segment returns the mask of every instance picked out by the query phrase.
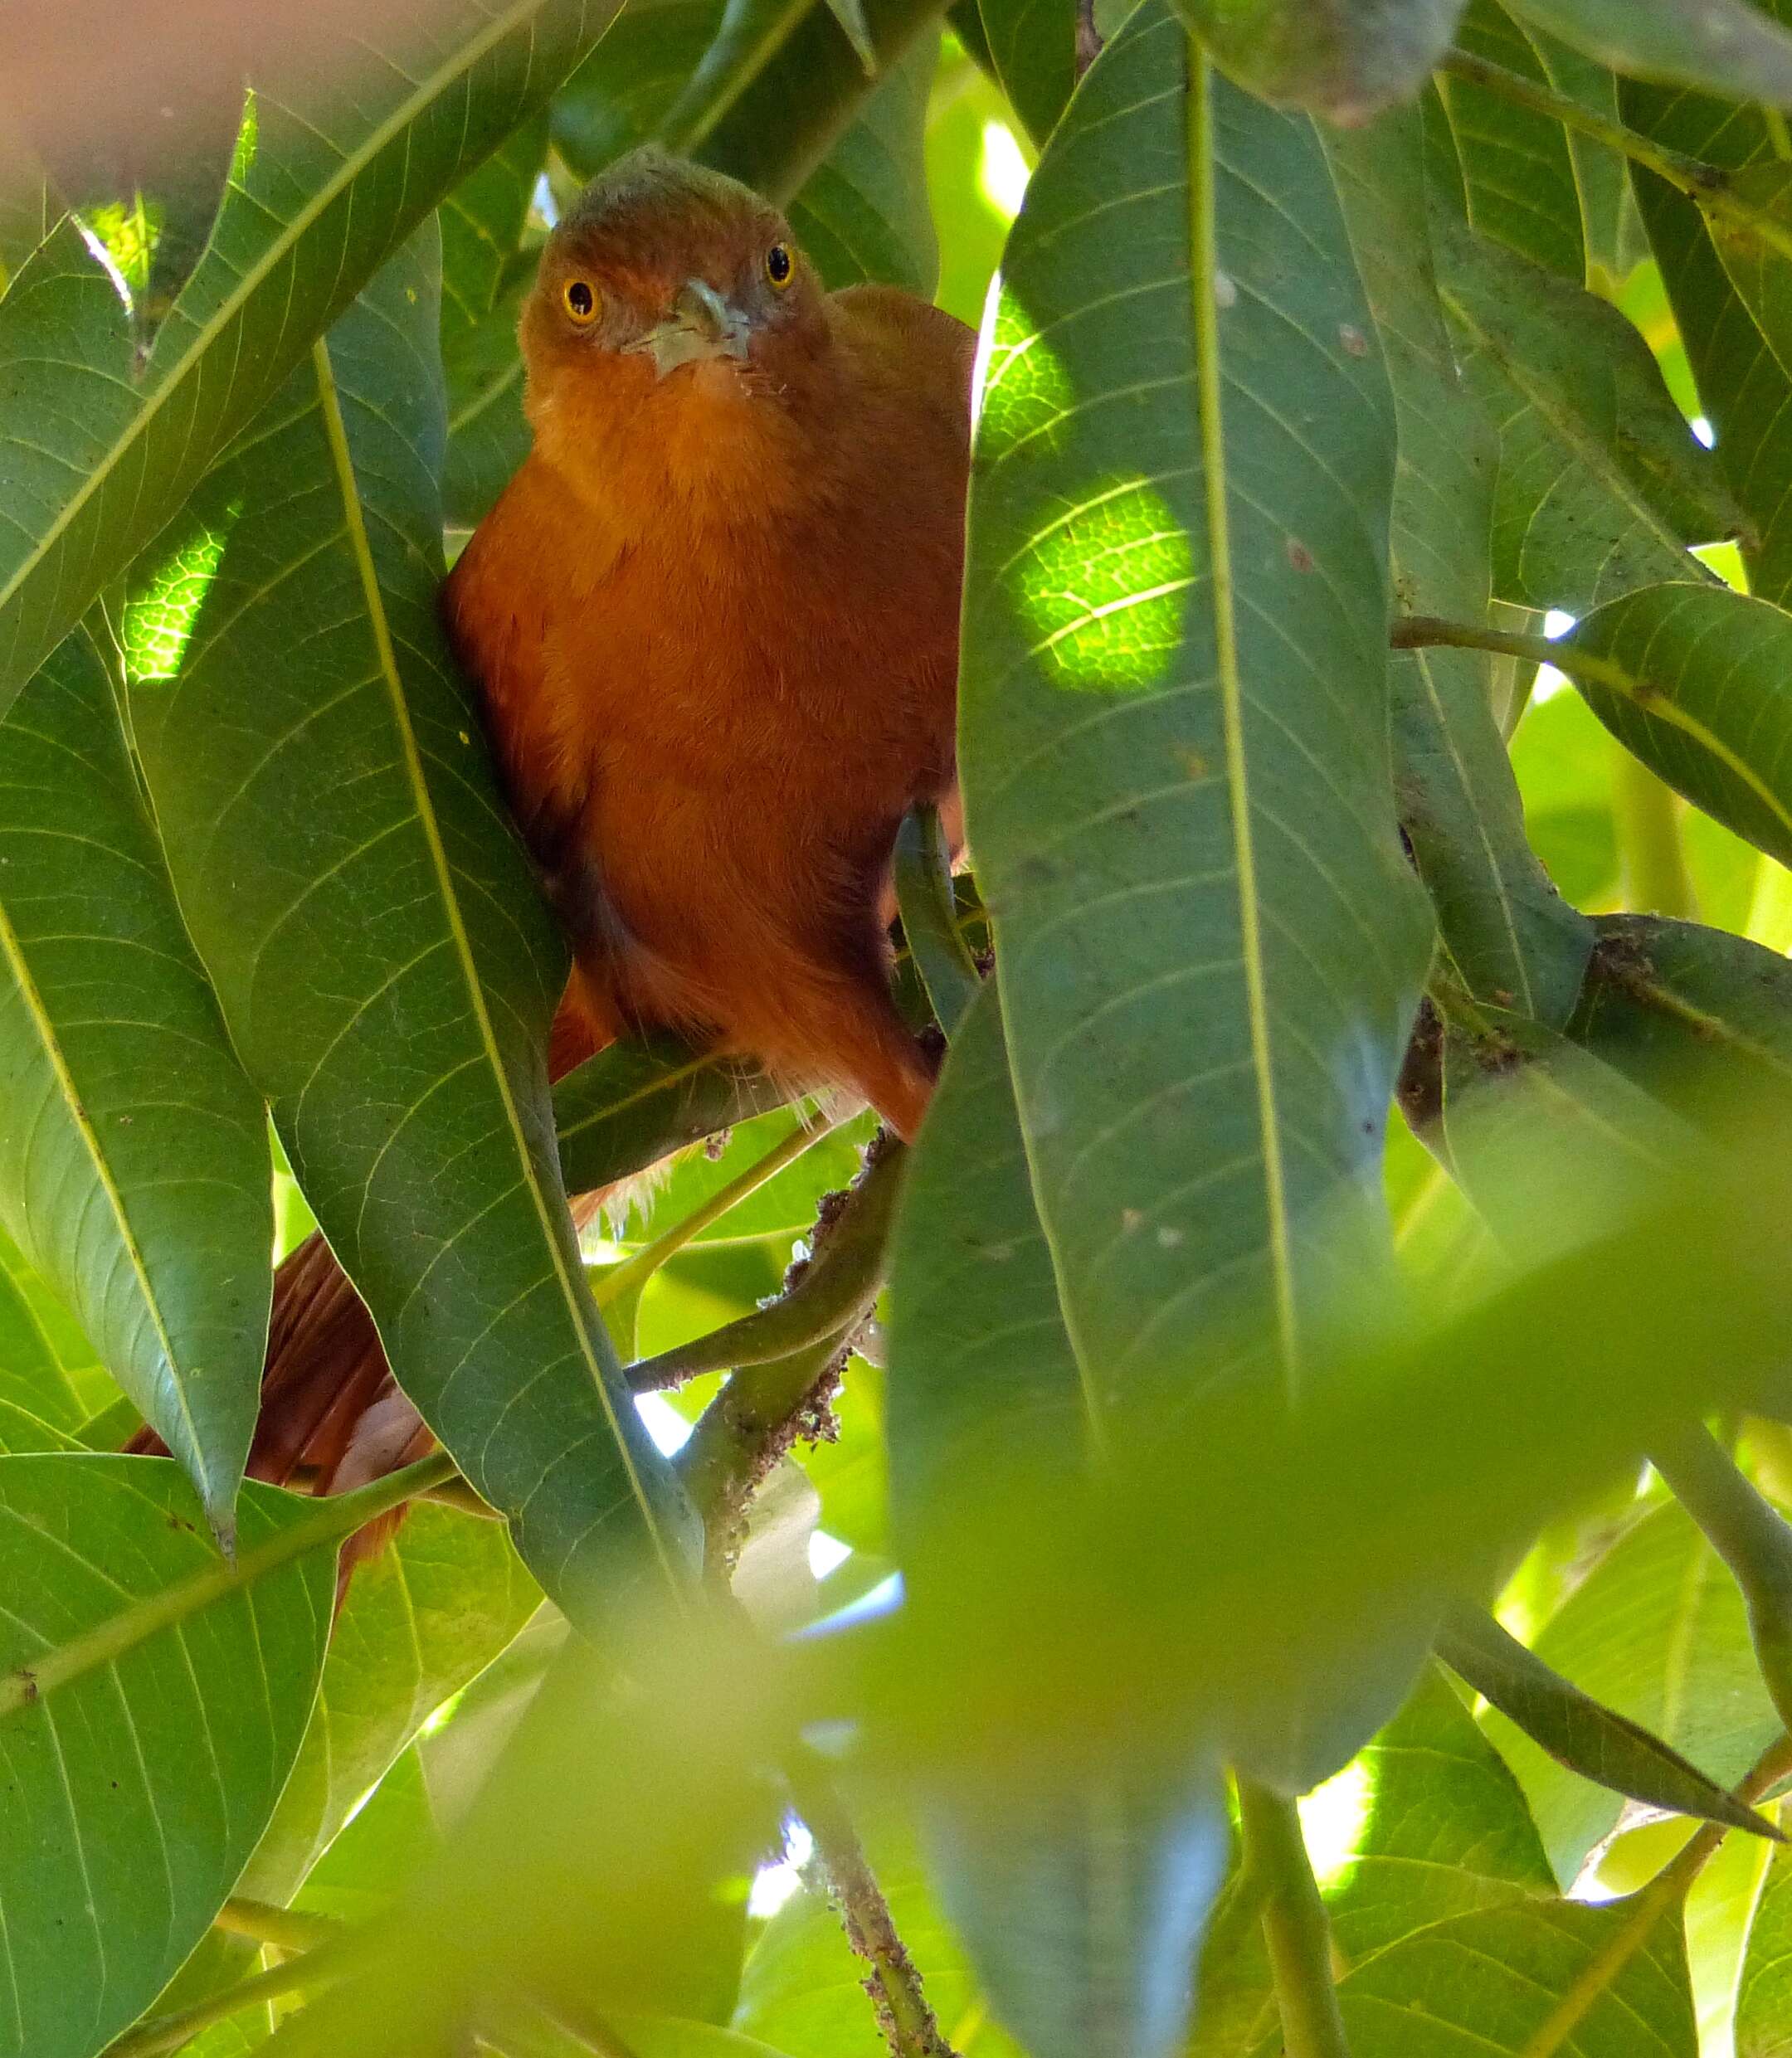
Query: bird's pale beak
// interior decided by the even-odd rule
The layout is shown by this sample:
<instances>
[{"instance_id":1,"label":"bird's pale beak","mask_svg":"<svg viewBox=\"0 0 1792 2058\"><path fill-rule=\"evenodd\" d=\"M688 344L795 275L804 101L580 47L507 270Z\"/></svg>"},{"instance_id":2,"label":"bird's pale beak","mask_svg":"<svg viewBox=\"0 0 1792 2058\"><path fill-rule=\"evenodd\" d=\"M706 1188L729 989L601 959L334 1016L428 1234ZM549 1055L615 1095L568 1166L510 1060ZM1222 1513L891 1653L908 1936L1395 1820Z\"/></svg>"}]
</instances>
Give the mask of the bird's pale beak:
<instances>
[{"instance_id":1,"label":"bird's pale beak","mask_svg":"<svg viewBox=\"0 0 1792 2058\"><path fill-rule=\"evenodd\" d=\"M676 295L670 317L649 331L630 348L650 354L658 376L662 377L684 364L710 359L747 358L752 338L747 319L704 281L696 279L688 280Z\"/></svg>"}]
</instances>

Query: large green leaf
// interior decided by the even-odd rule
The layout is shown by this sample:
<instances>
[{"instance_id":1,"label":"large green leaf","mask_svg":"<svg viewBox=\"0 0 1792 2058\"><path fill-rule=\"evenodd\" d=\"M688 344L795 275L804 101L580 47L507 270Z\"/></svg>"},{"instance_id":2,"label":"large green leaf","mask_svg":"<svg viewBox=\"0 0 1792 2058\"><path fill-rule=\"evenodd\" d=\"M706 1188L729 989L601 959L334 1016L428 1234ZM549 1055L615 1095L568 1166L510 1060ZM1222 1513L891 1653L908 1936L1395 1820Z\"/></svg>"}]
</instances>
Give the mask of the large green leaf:
<instances>
[{"instance_id":1,"label":"large green leaf","mask_svg":"<svg viewBox=\"0 0 1792 2058\"><path fill-rule=\"evenodd\" d=\"M1512 0L1515 7L1606 65L1629 74L1687 85L1749 101L1792 106L1792 38L1750 0Z\"/></svg>"},{"instance_id":2,"label":"large green leaf","mask_svg":"<svg viewBox=\"0 0 1792 2058\"><path fill-rule=\"evenodd\" d=\"M894 1258L890 1450L895 1537L918 1610L962 1601L977 1574L953 1550L951 1511L972 1507L993 1456L1022 1423L1072 1474L1100 1467L1114 1390L1085 1379L1059 1319L1050 1258L1028 1196L1025 1155L1005 1063L999 998L991 982L976 997L959 1027L908 1180ZM1224 1869L1225 1817L1215 1775L1201 1764L1203 1739L1190 1738L1184 1764L1080 1763L1072 1752L979 1771L932 1798L939 1895L966 1939L999 2017L1039 2058L1142 2058L1173 2048L1184 2025L1186 1968Z\"/></svg>"},{"instance_id":3,"label":"large green leaf","mask_svg":"<svg viewBox=\"0 0 1792 2058\"><path fill-rule=\"evenodd\" d=\"M1779 607L1722 586L1673 583L1625 594L1585 617L1564 640L1565 663L1593 710L1624 746L1661 778L1751 844L1783 862L1792 861L1792 698L1787 667L1792 658L1792 617Z\"/></svg>"},{"instance_id":4,"label":"large green leaf","mask_svg":"<svg viewBox=\"0 0 1792 2058\"><path fill-rule=\"evenodd\" d=\"M1495 499L1493 559L1495 592L1507 601L1575 613L1641 583L1707 577L1684 547L1735 533L1741 518L1669 395L1643 338L1614 307L1480 238L1446 229L1439 237L1440 283L1468 387L1499 431L1499 480Z\"/></svg>"},{"instance_id":5,"label":"large green leaf","mask_svg":"<svg viewBox=\"0 0 1792 2058\"><path fill-rule=\"evenodd\" d=\"M1371 1199L1390 1088L1430 942L1423 898L1396 844L1386 747L1386 547L1395 458L1394 409L1328 167L1308 122L1274 114L1213 75L1163 7L1136 12L1086 77L1033 179L1008 250L977 436L971 500L960 742L970 830L1003 964L1002 996L1029 1160L1072 1337L1092 1391L1108 1392L1149 1368L1216 1376L1225 1367L1215 1326L1244 1306L1268 1316L1251 1355L1263 1376L1299 1393L1303 1332L1317 1299L1378 1263L1385 1233Z\"/></svg>"},{"instance_id":6,"label":"large green leaf","mask_svg":"<svg viewBox=\"0 0 1792 2058\"><path fill-rule=\"evenodd\" d=\"M14 1455L61 1451L79 1451L85 1447L77 1440L10 1401L0 1398L0 1452Z\"/></svg>"},{"instance_id":7,"label":"large green leaf","mask_svg":"<svg viewBox=\"0 0 1792 2058\"><path fill-rule=\"evenodd\" d=\"M445 511L450 523L470 528L482 518L527 453L531 435L522 410L523 367L516 333L523 295L533 280L535 256L523 247L524 230L548 146L546 113L520 125L497 153L449 195L440 209L443 247L441 345L448 397L448 450L443 482Z\"/></svg>"},{"instance_id":8,"label":"large green leaf","mask_svg":"<svg viewBox=\"0 0 1792 2058\"><path fill-rule=\"evenodd\" d=\"M1354 1817L1347 1835L1332 1837L1322 1886L1339 1971L1357 1968L1432 1926L1474 1911L1554 1895L1555 1883L1516 1780L1435 1666L1428 1668L1405 1708L1304 1810L1310 1843L1340 1814ZM1229 1910L1216 1911L1211 1946L1204 1958L1191 2058L1276 2057L1282 2047L1270 1966L1254 1907L1253 1881L1241 1872L1228 1888L1238 1918L1228 1939ZM1230 1943L1223 1963L1215 1948Z\"/></svg>"},{"instance_id":9,"label":"large green leaf","mask_svg":"<svg viewBox=\"0 0 1792 2058\"><path fill-rule=\"evenodd\" d=\"M1519 2058L1536 2050L1558 2050L1578 2058L1697 2058L1698 2040L1679 1924L1671 1919L1658 1919L1643 1944L1613 1973L1604 1973L1605 1961L1637 1916L1624 1901L1598 1907L1559 1901L1525 1903L1472 1914L1426 1928L1346 1977L1338 1987L1338 2001L1353 2058L1466 2058L1471 2053ZM1541 2041L1558 2007L1573 1994L1587 2003L1561 2040Z\"/></svg>"},{"instance_id":10,"label":"large green leaf","mask_svg":"<svg viewBox=\"0 0 1792 2058\"><path fill-rule=\"evenodd\" d=\"M1703 219L1692 201L1638 167L1633 171L1637 198L1697 382L1700 402L1714 430L1718 462L1749 519L1742 549L1753 593L1781 601L1792 589L1792 507L1782 489L1792 467L1792 392L1781 362L1726 272ZM1626 81L1620 94L1625 120L1657 141L1732 173L1776 162L1778 153L1767 122L1757 108ZM1784 0L1775 0L1766 12L1787 19Z\"/></svg>"},{"instance_id":11,"label":"large green leaf","mask_svg":"<svg viewBox=\"0 0 1792 2058\"><path fill-rule=\"evenodd\" d=\"M1760 1833L1761 1819L1679 1754L1636 1724L1584 1695L1507 1632L1494 1618L1467 1608L1454 1613L1437 1647L1441 1657L1495 1708L1568 1769L1654 1810L1682 1812Z\"/></svg>"},{"instance_id":12,"label":"large green leaf","mask_svg":"<svg viewBox=\"0 0 1792 2058\"><path fill-rule=\"evenodd\" d=\"M69 1313L0 1228L0 1396L66 1430L75 1430L89 1413L96 1365L92 1348Z\"/></svg>"},{"instance_id":13,"label":"large green leaf","mask_svg":"<svg viewBox=\"0 0 1792 2058\"><path fill-rule=\"evenodd\" d=\"M930 299L938 277L938 251L925 178L923 145L932 82L937 62L937 44L923 36L889 70L860 113L790 203L789 217L806 252L830 289L870 280L894 284Z\"/></svg>"},{"instance_id":14,"label":"large green leaf","mask_svg":"<svg viewBox=\"0 0 1792 2058\"><path fill-rule=\"evenodd\" d=\"M7 1608L0 1623L0 1761L4 1761L7 1833L0 1844L0 2050L12 2058L90 2058L144 2009L206 1932L269 1819L300 1744L323 1657L334 1574L334 1553L325 1549L278 1559L318 1513L307 1501L251 1484L239 1502L239 1574L221 1566L192 1491L168 1462L61 1454L0 1457L0 1530L3 1530Z\"/></svg>"},{"instance_id":15,"label":"large green leaf","mask_svg":"<svg viewBox=\"0 0 1792 2058\"><path fill-rule=\"evenodd\" d=\"M401 255L203 484L173 551L148 570L130 623L133 720L182 904L245 1063L266 1094L306 1197L374 1316L398 1378L484 1498L513 1519L522 1553L546 1588L575 1609L593 1604L592 1556L608 1565L601 1598L619 1606L644 1572L670 1573L682 1555L683 1503L640 1427L587 1295L560 1190L542 1056L565 961L494 791L474 713L450 668L436 615L441 522L435 483L444 437L433 240L428 232ZM149 632L177 600L188 606L178 650Z\"/></svg>"},{"instance_id":16,"label":"large green leaf","mask_svg":"<svg viewBox=\"0 0 1792 2058\"><path fill-rule=\"evenodd\" d=\"M1273 102L1298 105L1354 124L1414 92L1449 46L1465 0L1176 0L1185 19L1210 47L1215 60L1249 90Z\"/></svg>"},{"instance_id":17,"label":"large green leaf","mask_svg":"<svg viewBox=\"0 0 1792 2058\"><path fill-rule=\"evenodd\" d=\"M358 1568L334 1625L315 1705L294 1771L238 1886L241 1893L283 1905L290 1900L343 1826L427 1720L506 1647L539 1603L539 1590L524 1573L501 1525L425 1502L411 1511L395 1542Z\"/></svg>"},{"instance_id":18,"label":"large green leaf","mask_svg":"<svg viewBox=\"0 0 1792 2058\"><path fill-rule=\"evenodd\" d=\"M545 99L609 20L611 0L450 0L423 18L390 26L346 82L286 92L278 79L261 90L207 254L161 327L148 363L134 382L120 372L129 332L121 304L102 324L92 304L105 285L95 265L58 258L34 294L8 293L0 314L0 390L9 417L39 423L40 437L12 445L0 547L0 711L112 577L178 509L210 461L281 384L318 333L446 192Z\"/></svg>"},{"instance_id":19,"label":"large green leaf","mask_svg":"<svg viewBox=\"0 0 1792 2058\"><path fill-rule=\"evenodd\" d=\"M937 42L904 26L872 91L857 56L847 51L845 70L816 71L817 44L838 62L842 36L824 0L793 8L756 0L637 0L554 105L553 138L576 174L589 178L632 146L670 134L674 144L787 202L792 226L830 289L878 278L931 295L938 261L923 168L923 134ZM729 112L752 88L766 97L757 129ZM913 4L880 8L879 17L921 14ZM818 144L810 124L820 119L825 131Z\"/></svg>"},{"instance_id":20,"label":"large green leaf","mask_svg":"<svg viewBox=\"0 0 1792 2058\"><path fill-rule=\"evenodd\" d=\"M1588 925L1561 898L1527 842L1517 783L1490 707L1487 662L1474 653L1437 650L1395 659L1392 670L1397 788L1401 823L1458 976L1471 993L1501 1000L1544 1021L1564 1020L1578 992L1593 936ZM1401 610L1467 620L1483 619L1489 601L1488 553L1498 447L1458 375L1431 272L1419 116L1415 110L1327 140L1352 241L1390 369L1400 437L1391 537L1395 590Z\"/></svg>"},{"instance_id":21,"label":"large green leaf","mask_svg":"<svg viewBox=\"0 0 1792 2058\"><path fill-rule=\"evenodd\" d=\"M85 631L73 632L0 720L0 1216L81 1320L123 1385L196 1481L214 1525L226 1535L258 1406L271 1279L271 1173L264 1107L231 1051L205 976L187 936L123 739L106 662Z\"/></svg>"},{"instance_id":22,"label":"large green leaf","mask_svg":"<svg viewBox=\"0 0 1792 2058\"><path fill-rule=\"evenodd\" d=\"M664 1035L644 1041L628 1040L611 1046L567 1075L554 1088L553 1104L563 1177L571 1193L589 1192L654 1166L676 1151L784 1104L788 1092L756 1068L706 1056L674 1038Z\"/></svg>"},{"instance_id":23,"label":"large green leaf","mask_svg":"<svg viewBox=\"0 0 1792 2058\"><path fill-rule=\"evenodd\" d=\"M1792 2051L1792 1851L1777 1851L1752 1910L1736 1992L1735 2035L1737 2058L1785 2058Z\"/></svg>"},{"instance_id":24,"label":"large green leaf","mask_svg":"<svg viewBox=\"0 0 1792 2058\"><path fill-rule=\"evenodd\" d=\"M1614 1545L1534 1640L1537 1655L1586 1693L1668 1741L1720 1784L1733 1785L1778 1731L1778 1725L1753 1659L1744 1607L1721 1564L1687 1517L1673 1505L1653 1509ZM1589 1854L1617 1822L1623 1804L1618 1797L1563 1769L1502 1715L1488 1716L1488 1730L1522 1780L1558 1878L1570 1884Z\"/></svg>"},{"instance_id":25,"label":"large green leaf","mask_svg":"<svg viewBox=\"0 0 1792 2058\"><path fill-rule=\"evenodd\" d=\"M1550 116L1517 105L1475 82L1444 72L1436 81L1462 181L1462 202L1473 229L1579 285L1588 268L1580 197L1570 141L1561 124ZM1468 52L1546 86L1550 82L1541 54L1531 36L1496 0L1473 0L1458 31L1458 42Z\"/></svg>"},{"instance_id":26,"label":"large green leaf","mask_svg":"<svg viewBox=\"0 0 1792 2058\"><path fill-rule=\"evenodd\" d=\"M1660 1099L1697 1117L1702 1111L1732 1120L1738 1107L1751 1109L1756 1119L1792 1102L1792 964L1782 954L1701 924L1622 914L1600 920L1600 945L1570 1033Z\"/></svg>"},{"instance_id":27,"label":"large green leaf","mask_svg":"<svg viewBox=\"0 0 1792 2058\"><path fill-rule=\"evenodd\" d=\"M1077 27L1074 0L976 0L991 65L1016 116L1035 146L1042 147L1061 115L1076 81Z\"/></svg>"},{"instance_id":28,"label":"large green leaf","mask_svg":"<svg viewBox=\"0 0 1792 2058\"><path fill-rule=\"evenodd\" d=\"M1351 1854L1327 1892L1335 1946L1350 1966L1361 1965L1427 1926L1473 1911L1552 1893L1555 1882L1517 1782L1435 1666L1429 1668L1405 1709L1362 1752L1356 1766L1365 1788L1365 1817Z\"/></svg>"}]
</instances>

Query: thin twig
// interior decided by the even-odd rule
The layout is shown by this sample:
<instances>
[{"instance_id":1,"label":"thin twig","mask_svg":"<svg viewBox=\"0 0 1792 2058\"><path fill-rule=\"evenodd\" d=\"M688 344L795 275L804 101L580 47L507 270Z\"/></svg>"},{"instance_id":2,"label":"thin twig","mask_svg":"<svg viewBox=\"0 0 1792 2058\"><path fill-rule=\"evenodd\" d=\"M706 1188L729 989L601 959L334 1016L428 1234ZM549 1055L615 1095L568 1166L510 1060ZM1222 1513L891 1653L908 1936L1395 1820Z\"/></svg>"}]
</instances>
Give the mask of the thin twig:
<instances>
[{"instance_id":1,"label":"thin twig","mask_svg":"<svg viewBox=\"0 0 1792 2058\"><path fill-rule=\"evenodd\" d=\"M890 1912L827 1769L811 1750L800 1745L786 1762L786 1771L798 1813L810 1831L850 1946L869 1968L864 1984L893 2058L957 2058L939 2029L913 1963L895 1928Z\"/></svg>"},{"instance_id":2,"label":"thin twig","mask_svg":"<svg viewBox=\"0 0 1792 2058\"><path fill-rule=\"evenodd\" d=\"M1241 1776L1236 1782L1246 1866L1259 1877L1264 1890L1261 1916L1273 1971L1286 2058L1349 2058L1332 1968L1329 1924L1305 1846L1295 1802Z\"/></svg>"},{"instance_id":3,"label":"thin twig","mask_svg":"<svg viewBox=\"0 0 1792 2058\"><path fill-rule=\"evenodd\" d=\"M311 1511L241 1553L233 1564L220 1559L187 1578L144 1598L24 1666L0 1674L0 1718L10 1715L90 1670L106 1664L152 1636L313 1550L335 1545L377 1516L446 1481L457 1470L452 1457L439 1452L363 1489L319 1500Z\"/></svg>"},{"instance_id":4,"label":"thin twig","mask_svg":"<svg viewBox=\"0 0 1792 2058\"><path fill-rule=\"evenodd\" d=\"M646 1280L680 1249L859 1111L849 1107L809 1124L803 1121L747 1168L694 1209L677 1224L626 1260L592 1280L593 1297L599 1306L607 1306Z\"/></svg>"},{"instance_id":5,"label":"thin twig","mask_svg":"<svg viewBox=\"0 0 1792 2058\"><path fill-rule=\"evenodd\" d=\"M829 1230L782 1296L757 1312L628 1368L627 1380L635 1392L652 1391L677 1385L706 1372L772 1362L821 1343L837 1344L858 1326L875 1301L884 1277L889 1234L901 1178L902 1158L894 1152L883 1155L855 1189Z\"/></svg>"},{"instance_id":6,"label":"thin twig","mask_svg":"<svg viewBox=\"0 0 1792 2058\"><path fill-rule=\"evenodd\" d=\"M1707 200L1727 185L1726 175L1720 168L1659 144L1650 139L1506 67L1458 49L1450 52L1439 68L1447 75L1490 91L1511 102L1550 118L1638 163L1692 197Z\"/></svg>"},{"instance_id":7,"label":"thin twig","mask_svg":"<svg viewBox=\"0 0 1792 2058\"><path fill-rule=\"evenodd\" d=\"M1658 144L1648 137L1500 66L1458 50L1449 55L1440 70L1551 119L1631 159L1693 199L1707 216L1755 238L1780 255L1792 257L1792 227L1736 191L1732 177L1725 168Z\"/></svg>"},{"instance_id":8,"label":"thin twig","mask_svg":"<svg viewBox=\"0 0 1792 2058\"><path fill-rule=\"evenodd\" d=\"M352 1956L344 1944L331 1944L286 1960L187 2008L169 2012L142 2023L109 2046L105 2058L156 2058L178 2050L202 2031L256 2004L285 1997L342 1977Z\"/></svg>"},{"instance_id":9,"label":"thin twig","mask_svg":"<svg viewBox=\"0 0 1792 2058\"><path fill-rule=\"evenodd\" d=\"M242 1896L232 1896L213 1919L214 1928L288 1951L308 1951L340 1938L344 1925L336 1919Z\"/></svg>"}]
</instances>

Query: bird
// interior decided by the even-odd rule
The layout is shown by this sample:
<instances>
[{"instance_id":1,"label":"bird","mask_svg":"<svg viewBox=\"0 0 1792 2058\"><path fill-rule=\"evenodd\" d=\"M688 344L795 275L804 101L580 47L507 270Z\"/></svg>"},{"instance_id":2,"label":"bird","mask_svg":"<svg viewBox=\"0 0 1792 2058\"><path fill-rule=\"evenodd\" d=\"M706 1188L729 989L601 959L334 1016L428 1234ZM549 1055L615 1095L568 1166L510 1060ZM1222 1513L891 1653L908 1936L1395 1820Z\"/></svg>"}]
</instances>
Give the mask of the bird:
<instances>
[{"instance_id":1,"label":"bird","mask_svg":"<svg viewBox=\"0 0 1792 2058\"><path fill-rule=\"evenodd\" d=\"M519 324L531 450L455 562L441 593L447 639L474 686L504 795L571 946L572 969L548 1053L553 1075L626 1036L671 1029L714 1053L755 1061L792 1089L840 1088L871 1105L900 1137L913 1139L928 1102L936 1062L901 1019L889 987L892 853L904 815L932 804L958 844L955 708L976 333L952 315L893 285L866 283L828 291L781 212L735 179L648 147L619 161L586 188L549 232ZM432 1439L387 1371L373 1321L316 1235L280 1267L251 1476L324 1492L359 1485L424 1452Z\"/></svg>"}]
</instances>

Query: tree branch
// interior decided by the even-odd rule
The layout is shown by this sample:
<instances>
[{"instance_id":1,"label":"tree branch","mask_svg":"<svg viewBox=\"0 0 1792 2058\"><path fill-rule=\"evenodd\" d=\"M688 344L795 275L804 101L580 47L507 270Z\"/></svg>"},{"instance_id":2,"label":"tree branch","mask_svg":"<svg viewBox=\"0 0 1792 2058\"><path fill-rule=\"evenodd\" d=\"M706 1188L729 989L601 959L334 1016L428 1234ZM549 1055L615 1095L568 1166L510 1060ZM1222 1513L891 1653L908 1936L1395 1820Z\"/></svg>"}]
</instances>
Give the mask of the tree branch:
<instances>
[{"instance_id":1,"label":"tree branch","mask_svg":"<svg viewBox=\"0 0 1792 2058\"><path fill-rule=\"evenodd\" d=\"M592 1282L592 1296L599 1306L608 1306L634 1287L645 1284L652 1273L698 1235L858 1112L852 1107L811 1123L800 1122L789 1134L660 1236Z\"/></svg>"},{"instance_id":2,"label":"tree branch","mask_svg":"<svg viewBox=\"0 0 1792 2058\"><path fill-rule=\"evenodd\" d=\"M849 1336L838 1333L811 1342L786 1355L738 1370L704 1413L679 1459L679 1472L706 1528L706 1554L713 1570L731 1568L744 1535L748 1510L757 1487L798 1440L824 1436L829 1430L828 1404L837 1389L849 1347ZM850 1190L825 1198L811 1240L811 1256L787 1277L787 1288L793 1296L808 1272L821 1265L831 1239L844 1233L855 1245L864 1233L865 1218L883 1214L886 1227L907 1152L887 1131L880 1131L866 1151L864 1169Z\"/></svg>"},{"instance_id":3,"label":"tree branch","mask_svg":"<svg viewBox=\"0 0 1792 2058\"><path fill-rule=\"evenodd\" d=\"M1239 1775L1237 1786L1246 1865L1260 1879L1264 1892L1261 1917L1273 1973L1286 2058L1348 2058L1348 2048L1336 1997L1331 1958L1329 1924L1306 1850L1296 1803Z\"/></svg>"},{"instance_id":4,"label":"tree branch","mask_svg":"<svg viewBox=\"0 0 1792 2058\"><path fill-rule=\"evenodd\" d=\"M245 1897L232 1896L214 1918L214 1928L288 1951L306 1951L341 1938L344 1925L336 1919Z\"/></svg>"},{"instance_id":5,"label":"tree branch","mask_svg":"<svg viewBox=\"0 0 1792 2058\"><path fill-rule=\"evenodd\" d=\"M902 1156L892 1151L872 1164L807 1260L795 1267L786 1293L757 1312L627 1369L628 1383L637 1393L667 1389L710 1371L766 1364L824 1343L837 1349L869 1311L884 1281L888 1238L901 1176Z\"/></svg>"},{"instance_id":6,"label":"tree branch","mask_svg":"<svg viewBox=\"0 0 1792 2058\"><path fill-rule=\"evenodd\" d=\"M105 2058L161 2058L161 2055L177 2051L197 2035L252 2005L287 1997L343 1977L352 1955L343 1944L327 1944L262 1971L191 2007L150 2019L108 2046Z\"/></svg>"},{"instance_id":7,"label":"tree branch","mask_svg":"<svg viewBox=\"0 0 1792 2058\"><path fill-rule=\"evenodd\" d=\"M821 1760L801 1744L785 1767L797 1812L810 1831L852 1949L869 1968L864 1985L894 2058L955 2058L926 1999L918 1974L894 1927L886 1900L869 1866L849 1816Z\"/></svg>"},{"instance_id":8,"label":"tree branch","mask_svg":"<svg viewBox=\"0 0 1792 2058\"><path fill-rule=\"evenodd\" d=\"M1632 1918L1593 1958L1520 2053L1518 2058L1557 2058L1585 2017L1646 1942L1662 1917L1678 1905L1730 1831L1720 1824L1703 1826L1668 1865L1634 1896ZM1736 1799L1751 1806L1764 1798L1792 1770L1792 1737L1783 1734L1772 1744L1734 1790Z\"/></svg>"}]
</instances>

